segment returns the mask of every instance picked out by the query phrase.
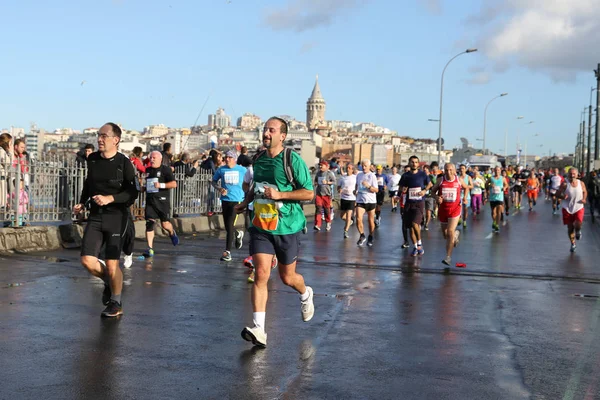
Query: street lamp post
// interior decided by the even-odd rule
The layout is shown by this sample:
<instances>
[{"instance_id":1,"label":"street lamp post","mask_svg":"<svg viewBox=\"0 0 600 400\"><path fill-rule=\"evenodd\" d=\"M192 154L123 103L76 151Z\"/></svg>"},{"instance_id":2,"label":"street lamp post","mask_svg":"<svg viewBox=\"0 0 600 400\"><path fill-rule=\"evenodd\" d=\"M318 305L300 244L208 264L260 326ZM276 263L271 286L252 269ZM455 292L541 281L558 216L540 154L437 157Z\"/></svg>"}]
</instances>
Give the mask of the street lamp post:
<instances>
[{"instance_id":1,"label":"street lamp post","mask_svg":"<svg viewBox=\"0 0 600 400\"><path fill-rule=\"evenodd\" d=\"M470 48L456 55L449 60L445 66L442 73L441 78L440 100L439 123L438 149L438 164L442 163L441 162L442 140L442 128L443 106L443 97L444 75L445 71L448 66L453 60L461 55L474 52L478 50L475 48Z\"/></svg>"},{"instance_id":2,"label":"street lamp post","mask_svg":"<svg viewBox=\"0 0 600 400\"><path fill-rule=\"evenodd\" d=\"M486 126L487 110L489 105L495 100L501 97L508 95L508 93L501 93L500 95L496 96L489 101L486 106L484 112L484 122L483 141L483 153L485 156L486 152Z\"/></svg>"}]
</instances>

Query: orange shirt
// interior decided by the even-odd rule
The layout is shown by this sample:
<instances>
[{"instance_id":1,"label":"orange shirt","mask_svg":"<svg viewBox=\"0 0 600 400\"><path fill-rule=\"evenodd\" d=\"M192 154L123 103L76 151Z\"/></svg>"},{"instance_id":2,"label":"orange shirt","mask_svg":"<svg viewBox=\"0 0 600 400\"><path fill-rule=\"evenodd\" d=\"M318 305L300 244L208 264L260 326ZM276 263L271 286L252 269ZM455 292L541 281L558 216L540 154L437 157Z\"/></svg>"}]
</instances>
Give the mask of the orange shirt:
<instances>
[{"instance_id":1,"label":"orange shirt","mask_svg":"<svg viewBox=\"0 0 600 400\"><path fill-rule=\"evenodd\" d=\"M530 191L538 189L539 183L536 177L530 177L527 181L527 190L531 190Z\"/></svg>"}]
</instances>

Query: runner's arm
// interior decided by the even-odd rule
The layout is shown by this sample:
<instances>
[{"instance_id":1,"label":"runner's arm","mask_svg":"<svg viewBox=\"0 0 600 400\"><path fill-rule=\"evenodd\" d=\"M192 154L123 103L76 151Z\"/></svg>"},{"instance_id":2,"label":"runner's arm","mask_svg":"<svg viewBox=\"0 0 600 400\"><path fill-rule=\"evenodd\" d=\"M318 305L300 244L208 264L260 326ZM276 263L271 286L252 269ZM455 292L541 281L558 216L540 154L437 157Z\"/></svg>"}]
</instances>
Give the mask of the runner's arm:
<instances>
[{"instance_id":1,"label":"runner's arm","mask_svg":"<svg viewBox=\"0 0 600 400\"><path fill-rule=\"evenodd\" d=\"M582 186L583 198L581 201L581 204L586 204L587 200L587 189L585 184L581 181L580 182Z\"/></svg>"}]
</instances>

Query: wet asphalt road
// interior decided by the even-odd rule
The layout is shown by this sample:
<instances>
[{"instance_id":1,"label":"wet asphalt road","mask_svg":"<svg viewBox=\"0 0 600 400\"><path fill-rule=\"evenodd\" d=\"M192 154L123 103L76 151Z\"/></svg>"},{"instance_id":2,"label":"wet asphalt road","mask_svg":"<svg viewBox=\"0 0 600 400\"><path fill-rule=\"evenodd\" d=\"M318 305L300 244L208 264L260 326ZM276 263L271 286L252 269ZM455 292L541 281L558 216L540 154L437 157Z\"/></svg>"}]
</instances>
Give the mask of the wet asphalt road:
<instances>
[{"instance_id":1,"label":"wet asphalt road","mask_svg":"<svg viewBox=\"0 0 600 400\"><path fill-rule=\"evenodd\" d=\"M316 316L308 323L301 322L298 296L277 279L271 279L267 317L268 349L254 349L239 336L243 327L251 322L250 285L246 283L247 269L240 264L248 249L234 251L234 263L219 262L223 239L209 234L186 235L177 249L161 241L152 264L136 260L132 268L125 271L124 314L119 320L100 319L102 282L89 276L78 263L78 251L59 251L51 254L17 255L0 259L0 399L435 399L600 399L600 299L575 295L600 296L600 230L587 219L577 252L572 254L559 216L552 216L550 206L542 201L534 212L516 212L496 236L492 234L488 212L475 222L471 219L452 260L468 264L466 269L453 268L449 275L443 273L443 244L436 220L424 235L425 256L415 259L401 248L400 216L385 209L373 248L356 247L357 233L353 230L351 239L343 240L339 218L330 232L310 232L303 238L299 270L315 291Z\"/></svg>"}]
</instances>

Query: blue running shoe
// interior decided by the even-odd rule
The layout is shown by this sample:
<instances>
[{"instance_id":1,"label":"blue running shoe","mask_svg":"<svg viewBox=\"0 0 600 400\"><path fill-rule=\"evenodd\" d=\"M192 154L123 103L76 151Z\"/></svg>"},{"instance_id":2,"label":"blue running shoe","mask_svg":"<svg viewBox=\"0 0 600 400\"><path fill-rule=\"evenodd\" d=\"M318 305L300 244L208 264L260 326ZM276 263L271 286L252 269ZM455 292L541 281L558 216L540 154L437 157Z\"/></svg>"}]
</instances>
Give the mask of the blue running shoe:
<instances>
[{"instance_id":1,"label":"blue running shoe","mask_svg":"<svg viewBox=\"0 0 600 400\"><path fill-rule=\"evenodd\" d=\"M174 231L172 236L170 236L171 241L173 245L173 246L177 246L179 243L179 239L175 231Z\"/></svg>"}]
</instances>

